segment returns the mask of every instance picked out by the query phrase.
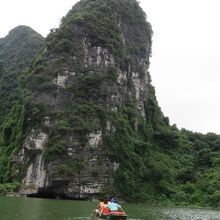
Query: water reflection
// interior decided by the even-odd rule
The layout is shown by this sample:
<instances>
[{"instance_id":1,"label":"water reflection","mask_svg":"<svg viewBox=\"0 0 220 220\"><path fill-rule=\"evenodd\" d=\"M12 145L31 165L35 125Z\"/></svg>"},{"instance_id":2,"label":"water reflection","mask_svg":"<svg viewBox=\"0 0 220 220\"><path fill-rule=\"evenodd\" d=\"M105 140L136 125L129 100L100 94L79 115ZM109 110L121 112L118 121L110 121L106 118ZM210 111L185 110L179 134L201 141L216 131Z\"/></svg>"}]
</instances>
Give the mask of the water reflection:
<instances>
[{"instance_id":1,"label":"water reflection","mask_svg":"<svg viewBox=\"0 0 220 220\"><path fill-rule=\"evenodd\" d=\"M164 214L171 220L220 220L220 212L218 211L209 210L199 209L191 209L185 208L179 209L172 208L164 210Z\"/></svg>"},{"instance_id":2,"label":"water reflection","mask_svg":"<svg viewBox=\"0 0 220 220\"><path fill-rule=\"evenodd\" d=\"M52 200L40 199L34 199L22 198L16 199L12 198L0 197L0 220L91 220L91 214L93 210L97 204L93 202L71 201ZM215 210L200 209L180 208L149 207L148 205L144 204L135 204L127 203L122 205L123 208L128 215L130 220L220 220L220 212Z\"/></svg>"},{"instance_id":3,"label":"water reflection","mask_svg":"<svg viewBox=\"0 0 220 220\"><path fill-rule=\"evenodd\" d=\"M200 209L180 208L172 208L154 207L150 207L144 204L140 204L136 205L127 204L127 207L126 207L129 211L126 213L130 216L129 220L134 219L132 220L137 220L137 217L142 220L220 220L220 211L204 209Z\"/></svg>"}]
</instances>

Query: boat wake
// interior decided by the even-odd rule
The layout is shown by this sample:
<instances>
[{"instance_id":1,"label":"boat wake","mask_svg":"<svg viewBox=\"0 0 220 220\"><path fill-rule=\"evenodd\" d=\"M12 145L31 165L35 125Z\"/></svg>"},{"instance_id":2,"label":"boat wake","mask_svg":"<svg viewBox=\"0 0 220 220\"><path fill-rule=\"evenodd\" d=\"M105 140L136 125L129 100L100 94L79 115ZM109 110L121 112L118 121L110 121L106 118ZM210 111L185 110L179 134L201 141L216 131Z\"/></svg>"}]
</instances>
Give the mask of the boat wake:
<instances>
[{"instance_id":1,"label":"boat wake","mask_svg":"<svg viewBox=\"0 0 220 220\"><path fill-rule=\"evenodd\" d=\"M86 220L91 219L91 217L70 217L66 220Z\"/></svg>"},{"instance_id":2,"label":"boat wake","mask_svg":"<svg viewBox=\"0 0 220 220\"><path fill-rule=\"evenodd\" d=\"M144 219L136 218L129 218L129 220L142 220Z\"/></svg>"},{"instance_id":3,"label":"boat wake","mask_svg":"<svg viewBox=\"0 0 220 220\"><path fill-rule=\"evenodd\" d=\"M144 220L142 219L135 219L131 218L133 219L129 218L129 220Z\"/></svg>"}]
</instances>

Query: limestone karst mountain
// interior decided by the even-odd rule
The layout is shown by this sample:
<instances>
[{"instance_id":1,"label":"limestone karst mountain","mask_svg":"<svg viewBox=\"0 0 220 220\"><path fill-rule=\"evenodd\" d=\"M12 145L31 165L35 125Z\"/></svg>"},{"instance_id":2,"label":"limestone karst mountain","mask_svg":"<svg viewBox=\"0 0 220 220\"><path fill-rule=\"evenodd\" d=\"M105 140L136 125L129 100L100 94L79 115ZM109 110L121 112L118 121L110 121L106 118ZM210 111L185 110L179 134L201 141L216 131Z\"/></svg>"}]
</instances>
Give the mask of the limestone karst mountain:
<instances>
[{"instance_id":1,"label":"limestone karst mountain","mask_svg":"<svg viewBox=\"0 0 220 220\"><path fill-rule=\"evenodd\" d=\"M112 191L116 190L112 183L115 173L122 164L120 159L133 156L126 153L127 148L131 148L134 141L142 141L132 136L139 128L144 126L147 99L150 94L150 77L148 73L149 59L151 52L151 38L152 32L150 24L146 22L145 15L136 1L80 1L63 19L59 29L53 30L47 38L45 50L34 62L27 77L26 82L28 96L26 104L31 111L26 113L29 119L23 146L18 153L17 162L14 166L14 177L26 171L26 176L22 176L23 180L22 193L27 194L58 194L75 198L86 198L100 193L108 186L112 187ZM130 132L133 140L125 137ZM115 145L110 139L119 140ZM124 140L129 143L119 143ZM17 167L22 167L18 172ZM147 153L145 148L143 154ZM138 153L133 155L138 157Z\"/></svg>"},{"instance_id":2,"label":"limestone karst mountain","mask_svg":"<svg viewBox=\"0 0 220 220\"><path fill-rule=\"evenodd\" d=\"M20 193L29 196L56 197L82 199L92 198L114 194L133 201L142 200L153 202L173 202L177 204L188 204L215 205L219 197L219 186L215 183L219 181L220 136L213 134L204 135L184 130L178 130L175 125L170 126L168 118L164 116L158 105L148 69L150 64L149 59L151 55L152 39L152 27L146 20L146 16L136 0L80 0L62 20L60 27L51 31L46 40L45 45L27 70L28 65L43 43L43 39L38 34L34 34L35 40L26 45L33 45L27 48L36 48L16 57L17 62L13 61L14 53L20 50L16 48L21 45L20 41L12 47L13 51L2 49L6 45L5 40L10 38L0 39L0 60L2 54L8 52L8 64L7 69L12 66L12 77L16 77L16 92L8 90L1 90L9 92L0 97L0 102L4 103L6 107L0 109L1 120L0 141L0 182L21 182ZM13 95L20 97L6 103L4 98ZM3 61L0 78L6 73L6 65ZM11 86L10 81L1 81L3 86ZM26 58L30 58L26 64L22 63Z\"/></svg>"}]
</instances>

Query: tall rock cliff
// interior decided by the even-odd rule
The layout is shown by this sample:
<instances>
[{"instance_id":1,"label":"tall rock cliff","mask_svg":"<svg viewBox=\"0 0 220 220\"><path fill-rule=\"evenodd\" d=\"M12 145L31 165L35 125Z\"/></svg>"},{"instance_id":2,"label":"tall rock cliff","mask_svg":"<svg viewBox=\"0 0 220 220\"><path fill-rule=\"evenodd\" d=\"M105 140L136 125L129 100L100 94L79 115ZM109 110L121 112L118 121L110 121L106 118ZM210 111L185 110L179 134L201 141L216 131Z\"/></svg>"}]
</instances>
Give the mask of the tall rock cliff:
<instances>
[{"instance_id":1,"label":"tall rock cliff","mask_svg":"<svg viewBox=\"0 0 220 220\"><path fill-rule=\"evenodd\" d=\"M148 71L149 65L149 57L151 53L151 42L152 30L150 24L146 21L146 17L136 0L82 0L74 6L63 20L59 28L52 31L46 39L46 46L44 50L32 65L26 77L25 128L25 140L13 162L13 177L22 179L21 193L29 195L57 195L75 198L87 198L103 193L115 193L120 191L119 187L115 187L115 182L126 181L126 178L132 178L136 181L134 173L135 165L144 166L148 151L147 139L149 134L142 131L151 129L147 122L151 118L157 113L162 119L162 124L166 123L158 107L151 111L151 106L157 105ZM125 193L130 190L129 185L124 189Z\"/></svg>"}]
</instances>

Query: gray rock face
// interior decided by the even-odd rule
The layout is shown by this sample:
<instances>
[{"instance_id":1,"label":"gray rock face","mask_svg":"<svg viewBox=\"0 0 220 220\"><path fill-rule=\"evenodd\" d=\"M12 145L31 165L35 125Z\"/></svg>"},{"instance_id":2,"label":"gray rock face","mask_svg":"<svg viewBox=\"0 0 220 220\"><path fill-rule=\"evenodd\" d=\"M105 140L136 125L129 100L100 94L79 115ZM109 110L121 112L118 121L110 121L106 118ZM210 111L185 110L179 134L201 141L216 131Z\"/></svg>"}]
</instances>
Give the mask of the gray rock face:
<instances>
[{"instance_id":1,"label":"gray rock face","mask_svg":"<svg viewBox=\"0 0 220 220\"><path fill-rule=\"evenodd\" d=\"M44 113L39 124L35 124L33 128L28 132L22 147L18 154L14 160L14 176L22 175L22 182L21 193L27 195L32 195L44 192L74 198L85 198L94 197L104 192L106 185L111 187L114 192L113 179L114 174L120 167L120 162L108 155L108 151L104 139L106 132L115 132L115 126L109 115L117 113L127 100L132 100L144 121L145 115L145 105L148 95L148 85L150 81L148 70L149 62L150 47L145 48L146 53L131 59L131 63L127 65L127 69L122 67L122 63L112 51L100 43L94 44L90 37L83 35L80 26L74 24L70 32L71 38L77 52L67 56L56 52L51 52L53 49L45 49L42 55L41 66L42 62L45 68L37 74L44 78L44 83L48 85L49 90L44 89L35 91L29 85L29 93L34 94L34 99L30 101L34 106L42 102L45 107ZM100 104L109 113L106 117L104 124L100 123L101 119L95 115L88 119L88 113L82 109L76 114L76 103L80 105L82 103L92 107L91 103L96 103L95 106ZM117 26L121 29L120 40L126 49L129 40L128 35L129 30L124 21L120 21ZM101 77L112 68L115 75L115 80L110 79L100 80L100 84L96 84L99 79L90 82L89 79L95 79L94 75ZM59 140L58 135L66 140L56 148L56 156L50 160L46 160L44 154L51 156L54 151L47 151L58 146ZM86 131L77 129L82 125L86 127ZM66 120L68 126L64 126L60 121ZM16 167L23 167L23 175ZM85 119L81 123L77 123L79 119ZM63 31L61 29L56 33L52 33L55 35ZM88 91L83 88L84 84L86 84ZM108 77L114 77L114 75L109 74ZM53 138L56 137L56 141L52 142ZM89 125L83 123L89 121ZM69 116L63 117L64 113Z\"/></svg>"},{"instance_id":2,"label":"gray rock face","mask_svg":"<svg viewBox=\"0 0 220 220\"><path fill-rule=\"evenodd\" d=\"M48 135L39 130L32 130L25 140L23 146L21 150L18 154L18 158L15 162L20 163L22 166L27 165L26 175L22 182L21 194L25 195L29 194L33 194L37 193L40 188L42 188L46 187L48 183L47 180L47 173L43 158L43 152L48 139Z\"/></svg>"}]
</instances>

